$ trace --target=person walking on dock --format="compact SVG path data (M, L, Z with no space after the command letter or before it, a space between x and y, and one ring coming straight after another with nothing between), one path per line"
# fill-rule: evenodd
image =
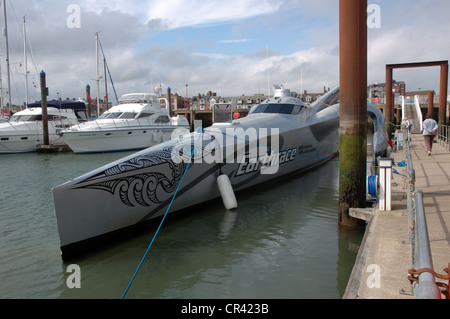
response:
M423 123L423 134L425 145L429 156L430 154L431 156L432 146L433 140L436 134L438 127L438 125L436 121L432 118L431 114L427 114Z
M409 140L409 141L413 140L411 138L411 131L412 125L408 119L406 118L404 118L403 121L403 125L407 132Z

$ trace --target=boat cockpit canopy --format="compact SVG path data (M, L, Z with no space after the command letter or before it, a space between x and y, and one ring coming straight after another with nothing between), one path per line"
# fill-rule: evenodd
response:
M86 110L86 105L84 102L80 101L63 101L52 99L54 100L51 100L47 101L47 107L53 107L59 109L63 109L82 110ZM28 104L27 108L38 108L42 107L41 102L42 101L36 101L38 102L30 103Z
M291 104L284 104L271 103L267 104L261 104L256 107L252 112L252 114L255 113L269 113L288 114L297 114L302 110L304 106L303 105Z

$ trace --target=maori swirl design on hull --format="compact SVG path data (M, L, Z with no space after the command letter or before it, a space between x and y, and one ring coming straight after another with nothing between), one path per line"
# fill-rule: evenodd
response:
M151 152L134 157L125 162L113 166L94 176L83 182L78 188L97 189L107 191L112 194L117 194L124 204L131 207L138 206L150 206L153 204L159 204L166 200L169 195L175 191L181 179L187 164L181 160L180 163L173 163L171 155L172 147L165 147L163 150ZM145 168L167 164L167 169L163 169L156 171L145 172ZM168 171L167 175L159 171ZM140 171L135 174L131 174L135 171Z

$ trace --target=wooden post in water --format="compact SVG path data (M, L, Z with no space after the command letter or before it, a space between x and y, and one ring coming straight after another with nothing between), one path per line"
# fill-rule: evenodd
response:
M47 104L48 89L46 86L46 75L43 69L40 73L40 78L41 98L42 118L43 134L43 138L44 140L43 145L49 145L49 138L48 125Z
M86 86L86 94L87 108L87 112L90 120L92 116L92 101L90 93L90 86L88 83Z
M168 105L165 106L168 108L169 112L169 116L172 117L173 115L172 107L171 102L171 90L169 86L167 90L167 95Z
M340 78L340 148L339 181L339 214L338 218L339 226L357 228L362 227L363 221L349 216L349 208L366 208L366 179L367 145L367 27L366 23L367 17L367 0L339 0L339 22Z

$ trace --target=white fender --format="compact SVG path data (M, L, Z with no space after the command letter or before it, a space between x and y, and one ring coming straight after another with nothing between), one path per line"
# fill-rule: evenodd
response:
M220 193L222 197L223 202L226 209L229 210L236 208L237 208L237 201L230 181L227 175L223 174L219 176L218 175L217 182Z

